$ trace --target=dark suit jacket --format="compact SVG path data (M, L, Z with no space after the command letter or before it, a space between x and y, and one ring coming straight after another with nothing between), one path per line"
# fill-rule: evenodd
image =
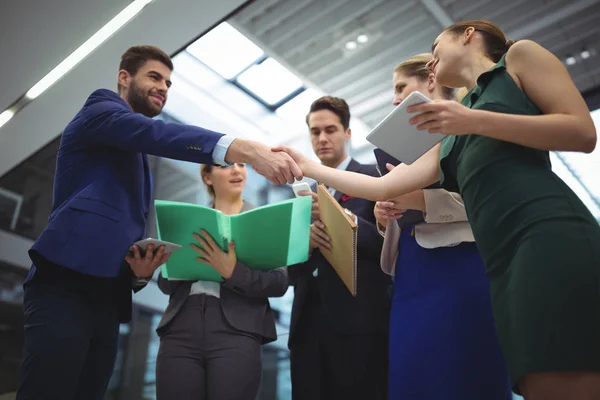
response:
M223 135L199 127L177 124L169 124L134 113L126 102L114 92L101 89L93 92L86 101L82 108L64 130L57 157L52 210L46 227L34 243L29 252L33 265L27 278L27 283L33 279L37 271L46 268L45 279L56 279L83 287L104 286L94 277L113 278L114 283L111 287L118 299L120 322L127 322L131 317L132 272L123 259L132 243L144 237L148 212L152 199L152 179L148 164L147 154L201 163L212 163L212 154L216 144ZM135 291L142 286L134 286Z
M294 334L297 329L311 285L316 285L320 298L321 307L331 325L342 334L387 333L390 305L390 301L387 290L392 280L380 270L380 258L383 239L377 231L373 212L374 202L358 198L349 198L337 190L335 197L341 205L354 213L358 218L357 253L357 296L353 297L337 274L318 249L315 249L307 262L289 267L290 284L295 285L295 295L292 310L289 341L290 346L295 339ZM346 170L379 177L375 165L363 165L352 159ZM313 277L314 269L318 269L318 278Z
M117 277L122 263L131 244L144 237L148 212L152 199L152 182L146 154L154 155L200 163L212 163L212 154L216 144L223 135L197 127L178 124L169 124L134 113L125 101L112 91L101 89L91 94L82 108L64 130L58 152L53 197L53 206L47 226L34 243L31 251L36 252L48 261L81 273L98 277ZM30 272L30 278L35 272L34 266Z
M264 344L277 339L274 314L269 304L268 297L279 297L284 295L289 285L287 267L267 271L253 270L238 262L230 278L221 284L220 297L222 311L230 325L238 330L260 336ZM189 296L193 281L169 281L160 274L158 279L159 287L163 293L170 295L168 306L157 328L159 335L181 310ZM255 207L245 202L241 212L247 211Z

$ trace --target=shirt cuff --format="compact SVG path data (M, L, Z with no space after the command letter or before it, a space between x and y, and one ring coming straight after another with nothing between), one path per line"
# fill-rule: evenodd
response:
M225 161L226 154L230 145L236 138L228 135L224 135L217 142L213 151L213 163L216 165L233 165L233 163L229 163Z
M376 221L376 225L378 233L383 237L385 238L386 231L387 229L383 230L385 229ZM388 221L388 223L392 222L392 223L396 221Z

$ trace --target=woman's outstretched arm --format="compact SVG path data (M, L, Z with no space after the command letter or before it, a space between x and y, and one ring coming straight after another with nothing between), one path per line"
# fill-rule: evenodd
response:
M274 148L273 151L285 151L293 158L303 171L304 175L333 188L348 195L375 201L384 201L428 186L439 181L439 159L440 145L438 144L409 166L401 164L384 176L377 178L362 174L327 167L308 159L295 150L287 147Z

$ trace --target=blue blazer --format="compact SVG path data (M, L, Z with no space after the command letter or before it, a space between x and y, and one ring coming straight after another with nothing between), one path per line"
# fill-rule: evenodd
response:
M30 249L30 256L34 251L51 262L78 272L99 277L117 277L122 263L130 246L145 235L147 215L152 202L152 181L148 163L147 154L199 163L213 163L212 153L222 134L197 127L155 120L133 112L127 103L114 92L103 89L92 92L82 108L64 130L59 148L55 174L52 211L48 220L48 224ZM28 280L36 273L33 265Z

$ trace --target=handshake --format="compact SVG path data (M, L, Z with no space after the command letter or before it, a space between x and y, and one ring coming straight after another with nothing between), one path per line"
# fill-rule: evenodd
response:
M299 152L288 147L281 146L272 148L257 142L248 141L241 139L236 139L231 144L226 154L225 161L233 163L238 162L249 163L258 173L262 175L274 184L294 183L295 179L300 180L305 176L309 176L311 161Z

